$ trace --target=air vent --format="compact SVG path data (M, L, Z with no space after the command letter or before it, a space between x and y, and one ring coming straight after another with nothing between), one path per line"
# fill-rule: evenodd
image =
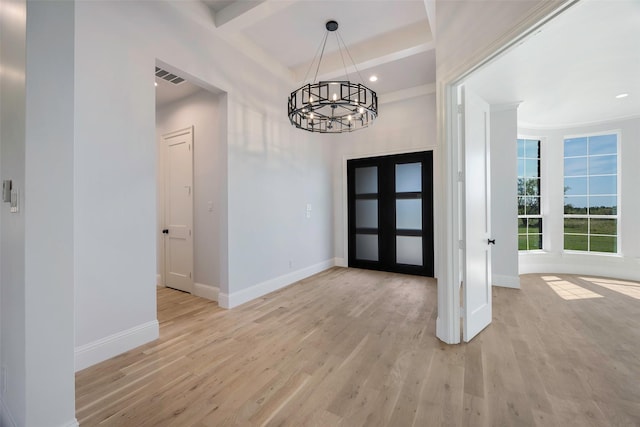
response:
M185 79L158 67L155 68L155 73L156 77L161 78L173 84L177 85L185 81Z

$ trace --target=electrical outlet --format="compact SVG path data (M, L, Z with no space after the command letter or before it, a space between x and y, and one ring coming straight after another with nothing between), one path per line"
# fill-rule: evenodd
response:
M10 209L10 213L15 213L19 212L18 190L14 188L11 192Z

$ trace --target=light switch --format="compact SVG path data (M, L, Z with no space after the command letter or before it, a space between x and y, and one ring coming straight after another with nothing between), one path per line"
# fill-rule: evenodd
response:
M10 210L11 213L17 213L19 210L18 190L16 189L15 189L11 191Z

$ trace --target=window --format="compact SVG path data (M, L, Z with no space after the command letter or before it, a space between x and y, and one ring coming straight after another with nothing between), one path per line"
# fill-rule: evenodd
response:
M618 253L618 136L615 132L610 134L570 138L564 139L564 250L595 252Z
M537 250L542 249L542 225L540 181L540 141L533 139L517 139L518 175L518 246L519 250Z

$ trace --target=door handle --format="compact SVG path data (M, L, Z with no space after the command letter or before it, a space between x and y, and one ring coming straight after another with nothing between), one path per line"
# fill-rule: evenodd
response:
M169 230L167 229L163 229L162 232L164 234L169 234Z
M491 244L495 245L495 239L488 239L487 242L487 244Z

